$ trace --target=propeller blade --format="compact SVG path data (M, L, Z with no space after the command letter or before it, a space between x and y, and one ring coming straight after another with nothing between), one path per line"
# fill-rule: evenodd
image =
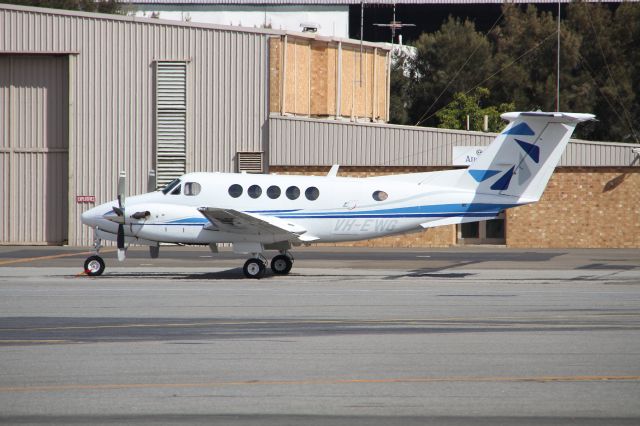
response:
M118 251L117 249L118 259L120 261L124 261L126 256L125 241L125 237L124 226L123 224L119 224L118 228L117 237L117 243Z
M124 171L120 171L117 187L117 197L120 209L124 209L125 204L125 200L126 178L126 174Z
M124 226L123 224L119 224L117 234L117 245L118 249L124 249L125 245L125 237Z
M148 173L147 190L147 192L153 192L156 190L157 186L156 178L156 174L155 170L151 169Z

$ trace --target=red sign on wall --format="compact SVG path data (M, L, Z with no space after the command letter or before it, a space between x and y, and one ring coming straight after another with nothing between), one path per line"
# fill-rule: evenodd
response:
M95 196L93 195L79 195L77 196L76 197L76 202L79 203L95 203Z

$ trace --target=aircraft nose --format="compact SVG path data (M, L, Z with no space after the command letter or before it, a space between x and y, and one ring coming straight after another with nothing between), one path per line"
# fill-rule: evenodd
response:
M93 227L98 226L99 221L102 219L102 213L104 213L105 208L101 205L96 207L95 207L82 213L81 218L82 223L88 226Z

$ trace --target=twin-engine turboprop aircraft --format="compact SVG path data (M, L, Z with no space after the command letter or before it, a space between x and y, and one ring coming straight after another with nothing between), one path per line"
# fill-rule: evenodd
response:
M528 112L514 112L501 115L510 123L468 169L362 178L337 177L337 165L325 176L299 176L222 173L187 173L160 190L127 198L125 203L123 175L119 178L117 199L93 208L82 215L83 223L95 229L95 254L85 261L87 275L101 275L106 267L98 254L102 239L117 241L119 260L124 260L127 247L131 244L149 245L151 257L158 257L160 243L207 244L215 251L218 243L232 243L234 252L251 255L242 268L246 277L259 279L264 273L267 263L263 253L267 250L280 251L271 261L270 266L274 274L288 274L293 264L290 247L313 242L336 242L360 240L410 232L432 227L493 219L505 209L538 202L577 123L595 118L592 114Z

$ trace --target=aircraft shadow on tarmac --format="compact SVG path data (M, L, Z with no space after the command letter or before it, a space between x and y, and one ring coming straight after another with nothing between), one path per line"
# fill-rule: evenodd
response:
M410 270L405 273L389 275L381 279L392 280L404 278L423 278L456 279L464 278L475 274L467 272L452 272L451 269L489 262L544 262L566 253L558 252L495 252L491 253L479 252L431 252L428 258L424 258L425 264L432 261L445 262L447 264L437 267L426 267ZM103 276L113 278L164 278L176 280L246 280L241 267L237 267L225 270L200 273L150 272L108 272ZM273 274L268 267L262 279L283 278L287 276ZM289 275L308 278L321 275L308 272L302 273L293 273ZM344 276L342 273L322 273L321 277ZM332 259L335 255L323 253L323 258ZM305 254L304 259L313 259L316 257ZM340 258L340 253L335 253L336 259ZM399 262L408 258L398 257ZM352 260L347 254L346 260ZM341 258L345 259L344 253ZM363 260L359 258L354 260ZM349 275L353 277L358 275Z

